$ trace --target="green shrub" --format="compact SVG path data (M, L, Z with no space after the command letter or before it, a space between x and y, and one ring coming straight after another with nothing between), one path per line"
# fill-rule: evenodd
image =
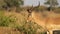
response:
M14 24L15 20L16 19L11 17L5 16L0 16L0 26L8 26L12 24Z

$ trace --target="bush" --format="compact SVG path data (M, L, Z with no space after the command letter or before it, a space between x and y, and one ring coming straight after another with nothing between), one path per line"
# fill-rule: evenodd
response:
M0 16L0 26L8 26L12 24L14 24L15 20L16 19L11 17L5 16Z

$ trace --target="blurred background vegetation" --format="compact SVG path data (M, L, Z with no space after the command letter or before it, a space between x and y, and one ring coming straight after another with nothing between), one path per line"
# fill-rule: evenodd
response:
M27 18L28 18L28 12L27 9L31 10L31 13L32 11L36 11L36 12L42 12L42 13L48 11L49 12L49 11L53 11L54 13L60 13L60 7L56 7L58 5L58 2L55 0L52 1L52 0L47 0L47 2L44 4L51 5L49 7L46 7L46 6L40 6L40 2L38 6L33 6L33 5L32 6L23 7L24 4L24 1L23 0L0 0L0 27L11 27L11 28L15 28L15 32L17 30L21 32L21 34L46 34L46 30L43 27L32 21L27 22ZM50 2L51 1L51 2ZM52 4L53 3L53 4Z

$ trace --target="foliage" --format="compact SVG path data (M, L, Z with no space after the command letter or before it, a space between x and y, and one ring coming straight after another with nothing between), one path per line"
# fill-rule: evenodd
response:
M46 0L48 1L44 3L46 4L54 6L59 4L58 3L57 0Z
M7 26L7 27L12 24L13 24L13 26L16 21L16 19L9 16L4 16L2 12L0 12L1 16L0 14L0 26Z
M55 8L58 4L57 0L46 0L45 4L50 5L50 11L54 6Z
M7 1L9 0L4 0L4 1L7 5L7 6L11 7L9 6L18 6L23 5L23 1L21 0L11 0Z
M0 9L3 9L10 10L11 7L16 7L17 8L24 4L23 0L1 0L0 2L0 6L1 8Z

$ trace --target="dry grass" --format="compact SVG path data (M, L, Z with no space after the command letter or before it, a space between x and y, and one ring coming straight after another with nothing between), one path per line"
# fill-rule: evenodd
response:
M0 27L0 34L21 34L17 29L16 32L14 28L6 27Z

